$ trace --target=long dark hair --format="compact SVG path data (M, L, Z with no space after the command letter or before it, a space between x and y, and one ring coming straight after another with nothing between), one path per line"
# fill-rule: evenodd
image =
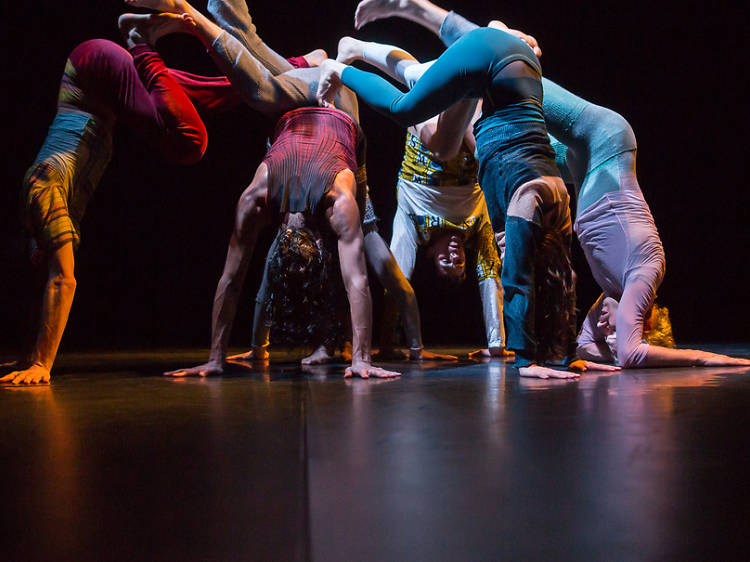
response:
M277 249L270 257L268 280L269 290L265 306L271 326L271 338L275 341L296 345L325 345L330 349L342 346L344 338L346 314L341 312L346 310L346 297L337 264L336 253L328 251L331 242L308 228L286 227L279 239ZM323 241L319 247L318 240Z
M570 348L576 333L576 300L574 276L570 256L570 238L558 232L549 231L544 234L540 244L535 253L535 328L537 336L537 359L541 362L564 357Z

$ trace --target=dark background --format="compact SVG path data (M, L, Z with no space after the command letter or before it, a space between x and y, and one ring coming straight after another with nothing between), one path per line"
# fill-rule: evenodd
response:
M483 23L494 17L538 37L544 51L542 62L546 76L585 98L618 111L629 120L639 138L639 181L658 225L667 255L667 274L658 299L670 308L678 343L697 341L748 341L748 190L745 170L747 115L743 86L747 49L743 9L688 2L564 3L540 0L533 3L510 3L495 12L484 2L475 1L452 5L471 20ZM208 345L210 309L232 225L235 202L263 155L270 122L245 109L206 120L210 144L203 161L192 167L171 166L123 129L116 134L114 157L90 205L82 226L83 242L76 258L77 292L62 349ZM24 308L21 296L29 287L19 250L17 203L22 177L38 151L54 114L58 84L68 52L79 42L97 36L119 41L115 18L127 8L116 1L63 3L46 1L6 6L3 97L6 159L0 203L0 275L4 289L0 301L1 351L16 347ZM260 33L267 43L289 57L322 46L333 56L339 36L355 33L352 25L355 2L325 0L312 4L260 1L249 4ZM483 344L484 334L476 287L470 279L460 291L442 287L420 274L415 282L422 312L425 343ZM369 140L368 169L373 198L387 240L396 200L394 186L403 146L403 130L363 106L362 123ZM392 19L369 25L355 36L400 45L421 59L434 58L442 51L438 39L412 23ZM164 38L158 46L168 65L200 73L217 73L197 40L184 36ZM252 304L268 236L260 241L234 328L233 344L245 345L249 338ZM575 263L579 276L579 308L584 312L599 293L576 244ZM373 282L376 322L381 289Z

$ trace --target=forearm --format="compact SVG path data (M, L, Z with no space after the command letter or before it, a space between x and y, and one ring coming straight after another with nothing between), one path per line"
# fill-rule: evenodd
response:
M352 363L361 362L370 363L371 359L371 337L372 315L371 294L365 277L363 284L361 281L355 282L349 280L345 285L350 306L352 330Z
M645 344L641 345L648 345L648 349L644 361L639 365L622 365L625 367L660 367L673 366L677 367L682 366L698 366L703 364L703 358L707 353L699 350L669 348Z
M248 11L247 3L243 0L209 0L207 7L208 11L214 18L220 27L238 39L252 55L262 63L274 76L292 69L292 65L288 61L265 44L257 33L256 28Z
M32 364L43 367L49 371L53 365L62 336L66 326L74 296L76 287L75 279L71 277L55 276L49 278L45 287L39 327L35 346L31 355Z
M460 101L441 113L438 118L437 125L434 129L425 129L423 134L420 130L420 137L428 149L432 151L436 157L442 160L450 160L456 156L462 144L465 133L473 118L478 103L478 99L467 98Z
M482 303L483 314L488 348L505 347L505 333L503 321L503 298L502 287L498 279L494 277L490 277L479 282L480 295Z
M212 334L209 361L220 364L224 363L232 326L236 314L236 310L240 289L234 281L223 276L218 283L212 310Z

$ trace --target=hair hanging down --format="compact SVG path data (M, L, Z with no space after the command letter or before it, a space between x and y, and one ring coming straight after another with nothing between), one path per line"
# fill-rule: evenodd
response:
M271 336L273 340L294 345L326 345L330 350L343 345L346 313L342 313L342 302L346 303L344 288L334 257L317 243L318 236L309 229L288 227L279 239L277 250L270 258L268 281L270 286L265 306L271 326Z
M663 347L674 348L675 344L669 312L668 308L654 303L650 314L647 318L645 323L644 336L645 341L649 344Z
M535 304L535 327L538 340L537 345L537 358L540 362L559 359L565 356L570 343L569 339L575 336L576 302L575 286L570 256L570 247L566 238L557 233L546 232L535 254L534 271L536 303Z

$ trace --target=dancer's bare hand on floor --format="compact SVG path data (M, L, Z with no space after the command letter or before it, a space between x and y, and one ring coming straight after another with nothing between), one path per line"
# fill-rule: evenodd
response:
M531 365L529 366L519 368L519 376L524 377L546 379L554 378L557 379L576 379L580 378L580 373L575 372L558 370L538 365Z
M210 362L194 367L185 369L181 369L165 372L164 376L176 377L199 376L203 377L219 375L223 374L224 370L222 364L211 362Z
M699 365L704 366L750 366L750 359L735 357L703 351L700 351L698 357Z
M588 370L595 371L599 371L612 372L621 371L621 367L613 365L597 363L596 362L579 359L572 362L567 366L570 370L583 372Z
M389 378L400 377L402 373L391 371L378 367L373 366L369 363L359 362L357 363L352 363L352 365L346 369L345 378L358 377L365 379L372 377L375 378Z
M32 365L30 368L12 372L0 378L0 383L13 384L48 384L51 377L50 370L40 365Z

